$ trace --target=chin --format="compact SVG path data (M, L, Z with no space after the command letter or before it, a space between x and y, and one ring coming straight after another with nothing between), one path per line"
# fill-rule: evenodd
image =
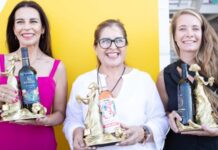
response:
M108 67L118 67L123 64L119 63L111 63L109 64L110 63L106 64Z
M36 42L32 42L31 41L27 42L24 42L20 44L24 46L27 47L35 45Z

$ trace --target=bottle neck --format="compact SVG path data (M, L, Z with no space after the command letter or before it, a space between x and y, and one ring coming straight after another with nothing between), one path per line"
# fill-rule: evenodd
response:
M22 58L22 65L25 66L30 66L29 59L28 57L24 57L26 58Z
M187 79L187 75L188 73L187 68L187 64L184 64L183 62L182 67L182 77L183 79Z

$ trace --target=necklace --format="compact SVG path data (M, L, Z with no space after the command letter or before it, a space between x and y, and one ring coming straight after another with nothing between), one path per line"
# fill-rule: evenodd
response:
M125 65L124 68L119 78L116 82L112 89L108 91L110 91L112 93L115 89L122 78L123 74L125 73L126 67ZM97 83L101 88L102 90L102 86L99 74L100 65L97 70ZM100 88L98 91L100 95Z

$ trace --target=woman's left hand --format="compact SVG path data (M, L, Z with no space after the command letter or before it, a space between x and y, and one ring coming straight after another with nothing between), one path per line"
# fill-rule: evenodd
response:
M49 122L49 116L44 116L46 117L38 118L35 120L37 126L38 125L47 126L51 126Z
M121 126L125 131L124 130L124 135L126 135L126 139L117 144L118 145L122 146L133 145L143 140L144 136L144 131L142 127L140 126L128 126L121 124Z
M49 120L48 116L46 116L44 117L35 119L25 120L21 121L23 120L16 121L18 122L14 121L16 122L12 121L11 123L14 123L22 125L34 125L47 126L51 126L49 122Z
M202 126L201 125L202 129L201 131L192 131L182 132L181 134L191 135L204 136L210 136L211 137L218 136L218 128L211 128L207 126L203 125Z

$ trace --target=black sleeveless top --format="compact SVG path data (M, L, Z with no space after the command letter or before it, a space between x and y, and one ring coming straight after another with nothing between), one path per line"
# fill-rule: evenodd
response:
M174 133L171 129L167 135L165 143L164 150L218 150L218 137L195 136L191 135L183 135L179 133ZM178 109L177 104L178 106L177 97L177 86L180 79L180 78L179 74L177 70L177 66L180 66L182 62L183 61L179 60L178 61L167 66L164 70L164 79L165 83L166 91L168 95L168 111L170 112ZM193 72L189 72L190 75L193 75Z

